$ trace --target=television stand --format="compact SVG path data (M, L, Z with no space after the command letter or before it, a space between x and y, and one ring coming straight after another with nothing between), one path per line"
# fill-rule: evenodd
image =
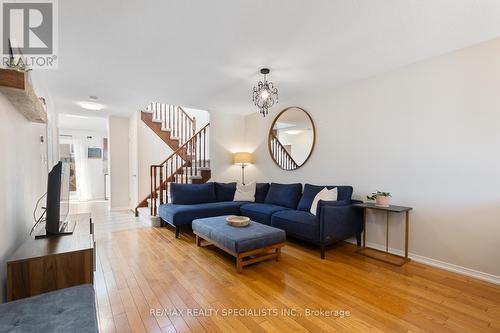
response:
M73 234L74 231L76 226L76 220L68 219L67 221L63 222L61 227L59 231L59 233L55 234L51 233L47 233L46 229L44 228L40 228L40 229L35 236L35 239L38 239L50 237L55 237Z
M68 215L68 221L74 222L68 226L75 226L72 234L61 237L48 237L37 239L30 237L23 243L7 261L7 300L10 301L68 287L84 284L93 284L93 273L95 269L95 244L93 232L94 229L90 214Z

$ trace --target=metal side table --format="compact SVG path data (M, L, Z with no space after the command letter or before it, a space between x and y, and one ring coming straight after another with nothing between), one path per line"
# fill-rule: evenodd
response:
M412 208L410 207L396 206L392 205L385 207L378 206L373 203L361 203L352 205L363 210L363 231L362 248L358 250L358 253L374 259L398 266L401 266L410 260L408 256L409 223L409 213ZM368 209L378 210L386 212L386 238L385 251L372 248L366 246L366 214ZM405 245L404 256L397 255L389 252L388 242L389 240L389 213L405 213Z

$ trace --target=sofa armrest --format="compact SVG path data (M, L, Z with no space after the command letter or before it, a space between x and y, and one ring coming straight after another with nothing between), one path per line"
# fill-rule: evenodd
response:
M318 206L319 213L318 217L320 225L320 240L322 244L328 244L346 239L362 232L363 226L363 219L362 210L355 208L352 204L360 202L356 200L342 201L320 202Z

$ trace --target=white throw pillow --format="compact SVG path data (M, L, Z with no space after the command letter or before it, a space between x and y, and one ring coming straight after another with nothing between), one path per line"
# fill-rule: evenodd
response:
M236 188L236 189L233 201L244 201L255 202L256 185L255 181L251 183L247 184L244 185L240 183L237 183Z
M311 206L310 211L312 214L317 215L316 212L318 204L320 200L327 201L336 201L338 197L338 194L337 187L333 188L334 189L329 190L325 187L316 195L313 201Z

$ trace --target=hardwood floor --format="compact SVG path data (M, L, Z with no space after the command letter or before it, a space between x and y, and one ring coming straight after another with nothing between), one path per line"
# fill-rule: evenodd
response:
M280 262L270 261L247 267L242 274L236 274L234 258L215 248L197 248L194 237L182 233L180 239L175 239L172 229L146 227L128 212L110 213L97 204L82 209L93 210L96 227L98 263L95 281L99 323L102 332L336 332L500 332L500 286L487 283L413 262L401 267L394 267L357 254L355 245L343 243L329 249L326 260L320 260L318 249L296 242L286 242ZM343 311L344 316L328 316L324 313L305 314L306 309ZM173 312L175 308L179 312L188 310L205 310L205 317ZM228 314L232 309L243 309L249 313ZM151 309L158 311L157 316L150 314ZM294 309L287 314L281 309Z

